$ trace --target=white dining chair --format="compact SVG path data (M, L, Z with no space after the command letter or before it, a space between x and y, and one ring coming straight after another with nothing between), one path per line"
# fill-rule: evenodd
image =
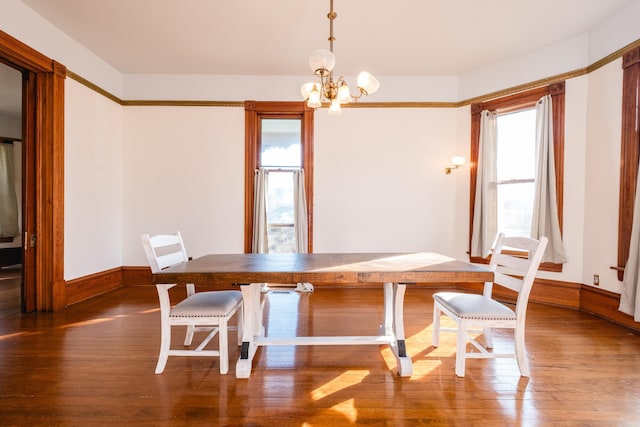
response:
M490 260L490 268L495 274L494 282L485 282L483 295L457 292L439 292L434 294L433 329L433 347L439 347L440 331L457 331L457 339L455 373L460 377L465 377L465 359L476 358L498 358L507 357L516 358L521 375L527 378L530 374L525 347L525 324L528 302L535 276L547 244L547 237L541 237L539 241L531 238L521 237L506 237L500 233ZM506 328L514 330L514 351L503 353L493 352L492 328ZM492 298L493 284L501 285L517 293L515 310ZM440 328L440 320L442 312L457 323L457 328ZM482 331L484 336L484 346L475 338ZM467 352L467 343L471 344L471 349Z
M240 291L230 290L196 292L194 284L186 284L186 298L174 305L171 302L169 291L176 284L156 284L160 305L161 327L161 346L155 374L163 373L169 356L219 356L220 374L226 374L229 368L228 347L228 329L238 329L238 345L240 345L242 333L242 295ZM180 231L174 234L158 235L151 237L147 234L141 235L142 243L153 274L165 268L189 261ZM171 330L173 326L187 326L183 349L171 349ZM196 348L190 348L195 332L209 332ZM205 346L213 339L218 334L218 350L204 350ZM228 327L228 322L237 311L237 328Z

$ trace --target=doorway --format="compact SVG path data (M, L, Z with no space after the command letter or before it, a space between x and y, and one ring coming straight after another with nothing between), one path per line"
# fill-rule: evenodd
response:
M22 143L22 113L23 109L22 94L22 73L16 69L0 63L0 315L13 314L24 310L23 304L22 269L23 248L22 239L22 181L22 160L23 156Z
M64 81L67 68L0 30L0 63L19 71L22 77L22 203L22 296L23 312L62 310L65 306L64 255Z

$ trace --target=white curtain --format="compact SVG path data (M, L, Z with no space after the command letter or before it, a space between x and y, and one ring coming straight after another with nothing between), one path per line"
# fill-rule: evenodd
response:
M497 140L498 136L497 125L497 113L483 110L481 116L475 197L473 221L472 225L471 256L487 257L490 253L497 234Z
M308 230L307 207L305 187L305 179L303 170L295 170L293 173L294 204L293 202L294 214L294 221L295 245L297 253L307 253L308 249Z
M548 244L541 262L566 263L566 258L562 241L558 216L558 209L556 195L556 182L554 153L552 100L550 95L546 95L539 100L536 105L536 173L531 233L532 237L538 239L543 236L548 237Z
M638 197L638 190L640 187L640 172L636 186L636 195L634 204L634 208L632 228L630 240L629 256L625 266L623 278L623 284L620 301L619 310L620 311L634 317L634 321L640 322L640 295L638 283L640 276L640 197Z
M15 186L13 145L0 142L0 237L16 237L19 233L19 225L17 201L16 190Z
M294 201L293 205L294 209L294 222L295 244L297 253L308 253L308 228L307 207L305 187L305 179L303 170L294 170L293 175ZM313 284L304 282L297 284L296 290L304 292L312 292L314 289Z
M267 208L268 200L269 171L264 169L259 169L254 172L254 216L252 246L252 253L269 253ZM294 170L291 174L293 181L293 197L295 249L296 253L306 253L308 246L307 208L304 179L304 172L301 170ZM306 292L312 292L314 289L312 284L308 283L298 283L295 290ZM267 292L269 288L267 283L262 283L262 291Z
M259 169L254 171L254 217L252 243L252 253L268 253L268 235L267 212L267 199L268 177L268 171L263 169Z

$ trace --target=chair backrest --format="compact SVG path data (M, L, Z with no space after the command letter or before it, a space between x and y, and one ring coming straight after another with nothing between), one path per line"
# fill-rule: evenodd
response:
M547 237L542 237L538 240L526 237L506 237L502 232L497 239L490 263L490 269L494 271L495 277L493 282L517 292L516 315L519 316L524 314L534 280L548 241ZM486 283L484 294L490 297L492 290L492 283ZM523 258L523 252L528 253L528 258Z
M147 234L143 234L141 238L143 246L153 273L158 272L163 269L179 263L188 261L188 257L181 234L178 230L175 234L162 235L158 235L151 237Z

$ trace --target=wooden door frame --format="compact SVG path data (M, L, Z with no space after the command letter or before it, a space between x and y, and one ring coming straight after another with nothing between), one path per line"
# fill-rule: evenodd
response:
M66 67L40 53L0 30L0 61L22 72L23 76L23 264L23 312L62 310L65 306L64 255L64 81L66 77Z

